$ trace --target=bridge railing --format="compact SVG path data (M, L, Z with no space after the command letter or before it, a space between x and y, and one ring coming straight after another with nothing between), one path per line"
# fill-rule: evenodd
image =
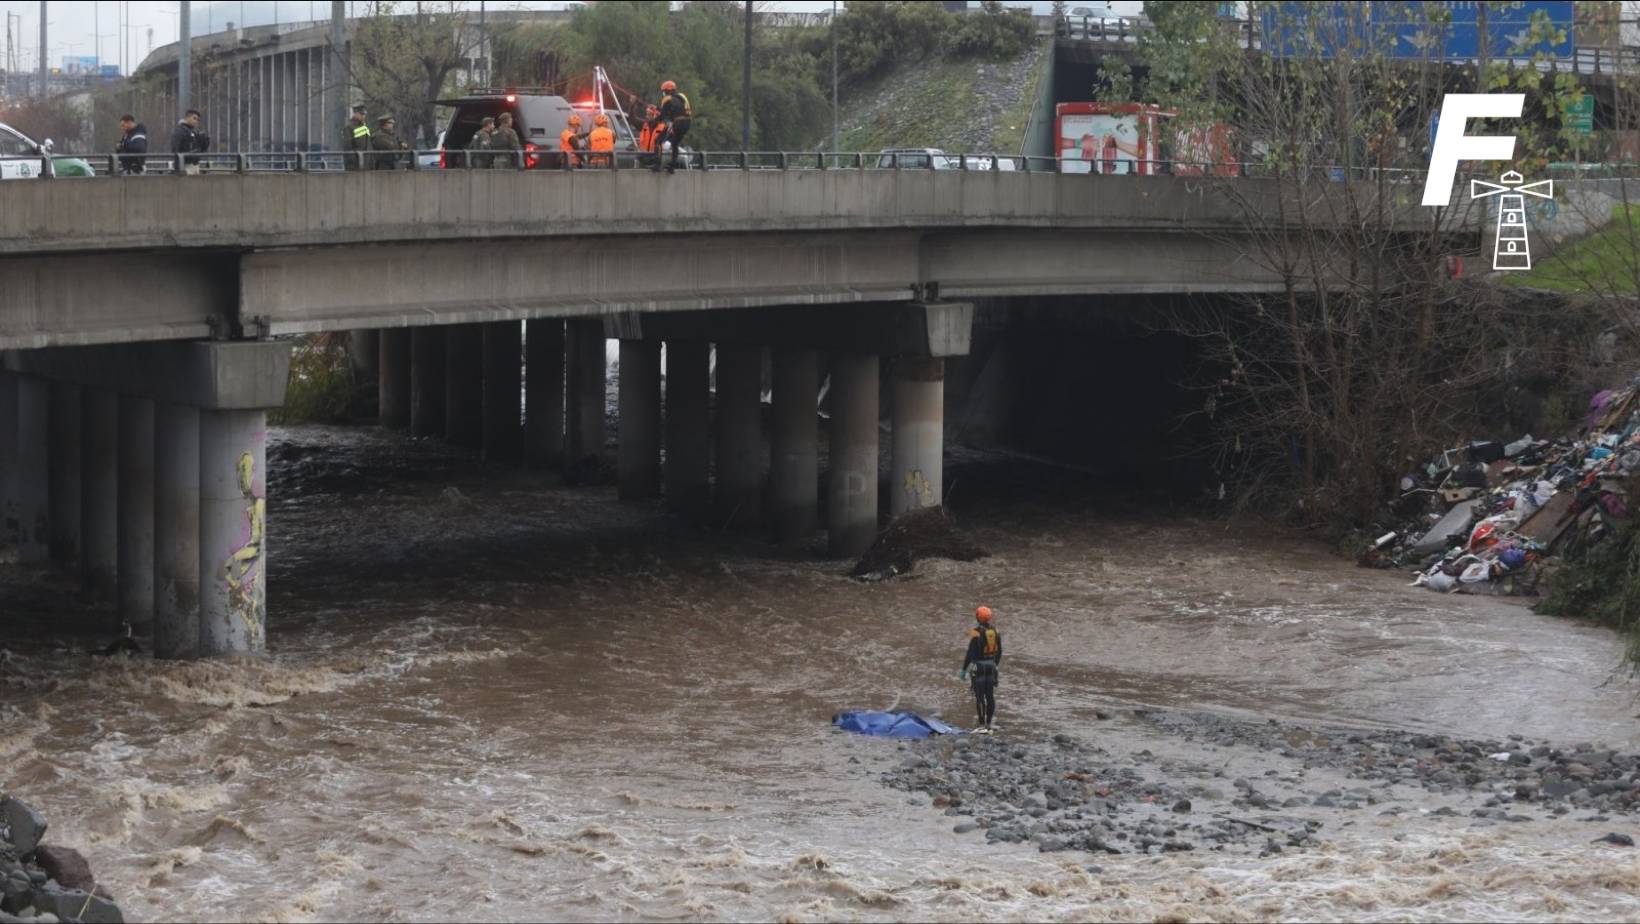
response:
M0 156L0 169L10 164L32 167L20 175L82 179L75 162L89 164L95 177L138 179L149 176L342 173L354 170L413 170L460 173L471 170L500 169L548 173L652 169L667 165L671 157L622 150L609 155L576 154L573 165L564 153L544 150L470 152L410 149L388 152L205 152L190 154L53 153L49 156ZM922 171L1062 173L1099 176L1156 175L1235 177L1274 175L1270 166L1254 161L1145 160L1108 162L1075 158L989 153L951 154L913 150L858 152L806 151L687 151L679 154L678 169L718 171ZM1422 171L1330 167L1317 170L1340 180L1384 173L1424 175ZM9 180L20 172L2 172Z
M628 171L665 165L653 155L627 150L601 157L580 153L572 166L562 152L540 150L473 152L408 150L364 153L362 164L358 152L234 152L186 154L82 154L53 152L49 158L56 168L49 171L42 156L0 156L0 178L56 177L63 179L82 179L65 162L89 163L96 177L131 179L169 175L337 174L360 169L463 173L470 170L503 169L553 174L574 171ZM1233 178L1291 178L1293 173L1259 161L1210 161L1158 159L1110 162L1072 158L985 153L948 154L914 150L861 152L801 151L686 151L679 155L678 168L693 171L886 171L916 172L1059 173L1115 178L1134 175ZM1383 179L1393 183L1423 183L1428 170L1363 166L1318 166L1310 169L1308 179L1338 182ZM1548 176L1571 178L1640 178L1640 163L1549 165ZM1475 177L1490 179L1482 170Z

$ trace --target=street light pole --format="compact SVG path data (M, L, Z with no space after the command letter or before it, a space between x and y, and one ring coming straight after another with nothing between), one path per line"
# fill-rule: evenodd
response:
M39 93L40 98L45 100L49 95L47 50L48 46L46 0L41 0L39 5L40 11L38 61Z
M833 0L832 18L830 25L832 44L832 93L833 115L832 149L835 153L840 149L838 79L838 5L837 0Z
M179 0L178 30L179 34L177 118L182 119L191 105L191 0Z
M751 62L753 34L753 0L745 0L745 16L743 62L743 86L742 119L743 151L750 151L751 127Z

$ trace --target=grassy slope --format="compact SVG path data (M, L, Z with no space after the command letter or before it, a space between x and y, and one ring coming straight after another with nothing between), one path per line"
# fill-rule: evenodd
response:
M936 57L901 66L846 93L841 101L844 116L840 140L842 151L871 151L889 147L934 147L953 152L1019 152L1047 57L1034 48L1035 58L991 63L993 72L1021 72L1022 96L1001 106L985 92L981 81L1005 80L1009 77L986 76L987 62ZM991 129L984 131L974 113L990 112Z
M1566 292L1592 292L1603 295L1618 294L1640 296L1636 283L1636 247L1640 245L1640 206L1631 206L1626 215L1619 215L1599 232L1563 247L1525 273L1506 274L1505 283Z

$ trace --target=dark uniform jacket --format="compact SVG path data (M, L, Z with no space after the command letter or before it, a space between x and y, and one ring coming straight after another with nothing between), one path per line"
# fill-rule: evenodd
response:
M128 155L142 155L148 152L148 140L145 124L137 123L133 128L126 132L116 146L116 153ZM142 173L144 169L144 159L139 156L120 157L120 169L125 173L131 174Z
M179 121L171 137L171 152L177 154L187 154L208 151L210 140L206 133L190 125L185 121ZM184 158L185 164L199 164L200 158L196 157Z
M388 129L378 128L371 137L370 142L372 153L371 169L384 170L398 169L404 166L404 157L398 154L404 147L394 132Z
M492 158L492 165L498 168L517 168L519 164L519 158L515 152L522 151L522 146L518 134L510 125L506 127L497 127L492 137L492 149L497 152Z

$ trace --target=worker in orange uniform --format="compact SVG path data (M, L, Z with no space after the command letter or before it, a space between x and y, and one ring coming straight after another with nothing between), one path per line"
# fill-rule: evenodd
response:
M607 114L600 112L594 116L594 127L587 137L587 144L589 152L588 162L590 166L607 169L611 167L615 147L616 137Z
M658 148L661 136L664 132L664 127L661 122L658 108L653 104L647 104L644 120L641 127L639 137L639 148L642 153L644 163L654 163L654 158L658 158Z
M563 155L565 169L572 169L582 165L579 153L581 149L582 139L580 130L583 124L581 117L577 114L573 114L568 118L567 128L560 134L560 150Z
M993 614L989 607L981 605L975 611L976 625L969 630L967 651L958 680L970 683L974 694L979 723L974 732L982 734L993 734L996 705L995 697L1002 651L1000 632L993 625Z

